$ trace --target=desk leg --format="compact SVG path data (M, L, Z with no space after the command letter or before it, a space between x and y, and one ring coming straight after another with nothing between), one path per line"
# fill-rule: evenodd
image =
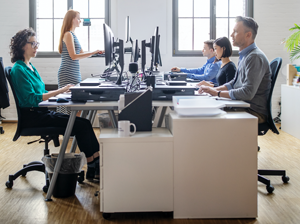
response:
M118 127L117 120L115 115L114 110L108 110L108 113L112 123L113 128L117 128Z
M77 141L75 136L74 136L71 147L69 152L72 153L74 153L76 151L77 145ZM80 117L86 118L87 115L89 111L82 111Z
M91 124L93 124L97 113L97 110L94 110L92 115L91 118L90 122L91 120Z
M76 115L78 111L76 110L75 110L71 112L71 113L64 136L62 144L60 150L55 167L54 166L54 171L47 194L45 201L52 201L51 197L53 193L54 188L58 175L60 168L64 158L64 156L67 146L72 129L75 121Z
M162 106L162 109L159 120L157 126L157 127L161 127L163 122L163 120L165 116L167 108L165 105L163 108Z
M152 121L154 122L156 115L157 112L159 108L160 107L154 106L152 110Z

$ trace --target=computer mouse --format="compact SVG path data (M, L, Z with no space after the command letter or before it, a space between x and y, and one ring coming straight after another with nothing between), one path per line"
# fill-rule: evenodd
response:
M68 102L70 101L64 98L59 98L55 101L58 103L63 103Z

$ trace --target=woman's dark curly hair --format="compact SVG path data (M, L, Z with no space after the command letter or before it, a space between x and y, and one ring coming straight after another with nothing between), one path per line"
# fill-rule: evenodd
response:
M27 29L22 30L17 33L12 37L10 45L10 48L11 62L14 63L18 60L22 60L23 61L25 60L24 56L24 52L25 52L22 48L26 45L28 40L33 36L37 36L36 35L35 31L31 28L27 28Z

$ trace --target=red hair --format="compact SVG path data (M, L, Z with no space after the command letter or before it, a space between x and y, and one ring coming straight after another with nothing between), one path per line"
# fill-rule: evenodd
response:
M78 15L76 14L80 14L79 12L71 9L69 9L64 18L61 30L61 32L59 44L58 50L61 55L62 51L62 47L63 45L62 43L64 35L66 32L71 30L73 23L73 19Z

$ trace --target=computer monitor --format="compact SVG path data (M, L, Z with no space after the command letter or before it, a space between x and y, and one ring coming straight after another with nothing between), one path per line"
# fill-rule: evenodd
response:
M125 20L125 43L131 42L132 43L133 43L132 38L131 40L130 29L130 19L128 15Z
M113 33L111 29L108 25L104 23L103 25L104 33L104 40L105 58L105 65L110 67L113 62L114 58L113 57L113 47L114 37Z
M138 40L132 40L130 32L131 27L130 22L130 18L128 15L125 20L125 43L131 42L131 47L126 47L125 49L125 53L131 53L131 62L137 62L139 57L139 52L140 50L138 46Z
M121 69L118 75L118 78L116 82L117 85L121 85L122 83L122 76L124 65L124 45L123 40L119 39L118 42L115 42L114 39L114 35L112 31L108 25L104 23L103 25L104 31L104 35L105 55L105 62L106 66L112 67L110 66L116 61L118 62L121 68ZM118 46L118 51L117 49L118 54L118 58L116 57L116 53L115 48L117 48Z
M158 65L162 66L161 58L160 54L160 50L159 46L160 42L159 27L156 27L154 31L154 41L153 52L154 50L153 55L154 59L153 60L153 64L156 70L157 70Z
M132 44L132 51L131 58L131 62L137 62L139 57L139 52L140 50L138 44L138 40L134 40Z
M162 66L162 62L160 53L159 44L160 42L159 27L156 27L154 32L154 36L151 37L149 43L146 43L146 39L141 42L141 66L144 78L146 76L145 72L146 58L146 49L147 47L150 49L151 57L150 70L151 72L154 71L154 66L156 71L159 65Z

